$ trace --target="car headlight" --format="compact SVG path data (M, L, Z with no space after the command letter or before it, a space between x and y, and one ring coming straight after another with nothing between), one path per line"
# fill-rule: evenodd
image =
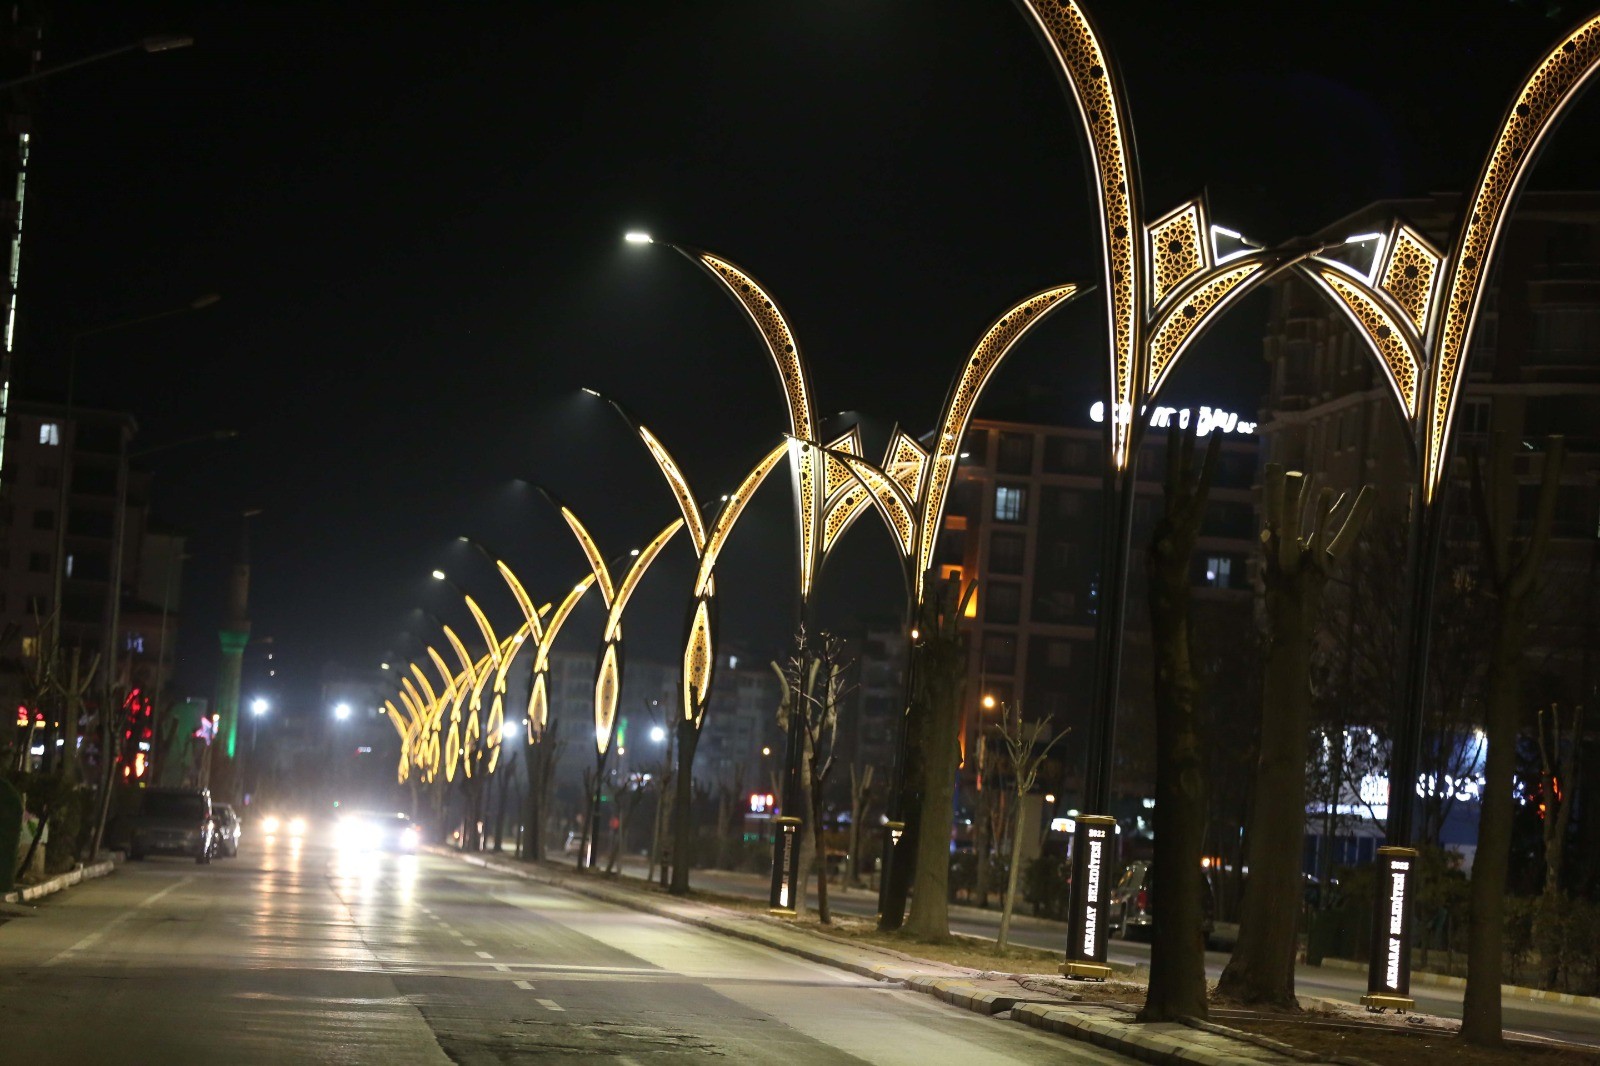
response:
M414 826L408 826L400 834L400 846L408 850L415 850L418 846L420 842L420 832L418 828Z
M261 826L263 832L269 835L274 834L280 829L280 820L275 816L270 815L263 818Z
M302 836L305 832L307 827L305 819L301 817L294 817L288 823L287 830L290 835L295 837Z

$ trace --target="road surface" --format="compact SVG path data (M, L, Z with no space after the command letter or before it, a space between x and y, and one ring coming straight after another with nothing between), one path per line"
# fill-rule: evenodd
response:
M684 1063L886 1064L1132 1062L1099 1049L950 1007L926 996L685 925L430 855L353 854L280 840L245 844L238 857L202 866L180 859L150 859L52 897L30 916L0 921L0 1002L6 1003L0 1060L21 1063L285 1064Z

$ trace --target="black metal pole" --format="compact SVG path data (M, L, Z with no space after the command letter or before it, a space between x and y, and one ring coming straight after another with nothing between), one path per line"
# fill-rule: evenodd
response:
M802 723L804 694L795 691L789 711L786 748L786 763L781 802L781 816L775 820L773 868L769 897L769 910L781 915L794 915L804 890L803 872L799 870L800 834L803 819L796 814L801 805L800 770L803 756ZM799 684L804 684L809 653L805 642L809 639L807 602L802 600L801 607Z
M1070 977L1103 980L1113 972L1106 963L1105 906L1110 881L1103 873L1103 864L1114 860L1115 820L1110 811L1117 706L1119 701L1125 603L1141 437L1135 425L1129 425L1128 464L1120 472L1111 466L1111 436L1108 432L1101 579L1099 594L1094 700L1092 704L1084 792L1085 814L1076 820L1073 838L1066 960L1061 972Z
M1409 1010L1415 1005L1410 995L1410 934L1416 861L1415 820L1423 725L1426 711L1433 605L1448 490L1446 485L1432 502L1422 498L1420 488L1413 509L1407 556L1413 586L1402 616L1402 639L1407 651L1402 703L1393 719L1385 848L1379 849L1379 875L1376 880L1372 945L1369 962L1368 989L1361 1002L1371 1010Z
M900 868L912 858L909 854L900 854L907 842L906 827L907 807L905 796L907 761L909 757L909 725L911 710L915 697L917 648L920 644L914 586L909 577L910 563L907 557L905 569L907 573L906 664L904 675L904 705L899 719L883 835L881 868L879 874L878 929L891 932L902 927L910 880Z

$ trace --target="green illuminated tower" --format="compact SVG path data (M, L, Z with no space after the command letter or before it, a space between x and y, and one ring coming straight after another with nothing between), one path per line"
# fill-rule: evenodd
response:
M219 634L222 658L215 705L216 725L213 753L215 758L215 746L220 745L227 758L231 760L235 757L237 743L242 664L242 654L249 640L250 626L247 614L250 569L248 561L248 525L241 536L240 552L230 580L226 620Z

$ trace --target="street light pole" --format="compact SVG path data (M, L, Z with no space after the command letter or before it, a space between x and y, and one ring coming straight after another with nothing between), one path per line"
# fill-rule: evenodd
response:
M144 37L137 41L42 69L29 74L0 83L0 90L34 82L65 72L121 55L139 51L150 54L187 48L194 44L194 39L187 35L159 34Z

